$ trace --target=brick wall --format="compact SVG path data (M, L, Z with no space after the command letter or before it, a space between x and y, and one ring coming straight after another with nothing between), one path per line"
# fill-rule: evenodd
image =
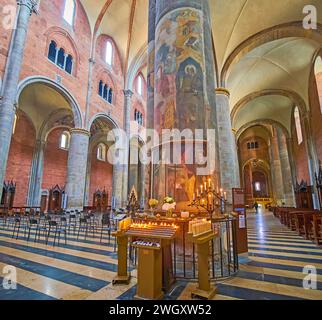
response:
M66 184L67 173L68 151L59 148L59 144L61 135L64 130L63 128L57 128L52 131L48 136L44 154L44 165L42 187L44 189L50 189L57 184L62 187Z
M13 135L10 147L9 156L7 167L5 180L14 180L17 184L15 197L14 202L14 206L25 206L27 203L28 186L33 155L34 150L36 133L32 123L23 113L19 112L14 135Z
M303 179L305 181L310 182L308 164L308 157L306 148L304 140L306 139L305 132L302 122L302 126L303 142L300 144L298 144L297 134L296 130L294 117L292 113L291 122L291 130L292 144L294 160L296 168L296 174L298 182L299 182Z
M314 139L318 157L322 162L322 114L321 110L322 100L322 73L316 74L315 76L313 72L310 79L309 96L310 101L311 119L311 126L313 138Z
M113 166L109 163L105 161L101 161L97 159L97 145L93 150L91 157L91 170L90 174L89 203L90 206L93 205L93 195L97 189L102 191L105 187L106 192L108 192L108 197L109 205L111 202L112 188L113 170Z

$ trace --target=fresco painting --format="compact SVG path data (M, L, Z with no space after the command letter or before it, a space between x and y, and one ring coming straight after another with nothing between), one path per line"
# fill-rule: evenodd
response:
M205 101L206 88L205 83L204 43L203 34L203 11L191 8L180 8L167 13L159 22L156 30L154 100L154 129L161 133L161 129L177 129L181 131L187 128L193 130L207 128L207 116L208 112ZM155 165L154 177L157 182L154 186L154 195L160 198L164 195L173 196L177 203L177 209L187 209L187 205L192 201L196 182L196 164L184 164L185 149L182 149L182 165ZM193 140L187 144L186 150L193 150Z

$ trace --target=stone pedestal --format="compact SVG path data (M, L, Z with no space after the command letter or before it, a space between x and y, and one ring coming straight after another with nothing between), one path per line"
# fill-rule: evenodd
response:
M86 176L87 161L89 141L90 134L87 130L81 129L72 129L70 143L68 159L67 180L65 191L67 196L67 207L70 209L78 209L82 210L84 205L85 186Z

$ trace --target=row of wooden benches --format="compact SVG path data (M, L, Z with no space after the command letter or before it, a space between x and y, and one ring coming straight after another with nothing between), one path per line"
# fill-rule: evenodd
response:
M322 241L322 211L309 209L300 209L292 207L274 207L273 210L274 216L280 219L281 223L288 227L290 229L297 232L299 235L303 236L307 239L313 241L319 245Z

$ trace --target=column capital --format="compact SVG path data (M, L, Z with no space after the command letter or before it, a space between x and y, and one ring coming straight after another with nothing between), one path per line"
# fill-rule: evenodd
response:
M131 98L133 96L133 92L131 90L127 89L128 90L123 90L124 96L128 98Z
M221 87L219 87L215 89L216 94L223 94L227 96L228 97L230 97L230 93L228 89Z
M70 133L72 134L76 133L77 134L81 134L89 136L91 135L90 131L86 130L87 129L77 128L72 128L71 130L70 128Z
M24 6L28 7L30 11L30 16L33 12L34 13L38 14L39 2L39 0L17 0L17 5Z

